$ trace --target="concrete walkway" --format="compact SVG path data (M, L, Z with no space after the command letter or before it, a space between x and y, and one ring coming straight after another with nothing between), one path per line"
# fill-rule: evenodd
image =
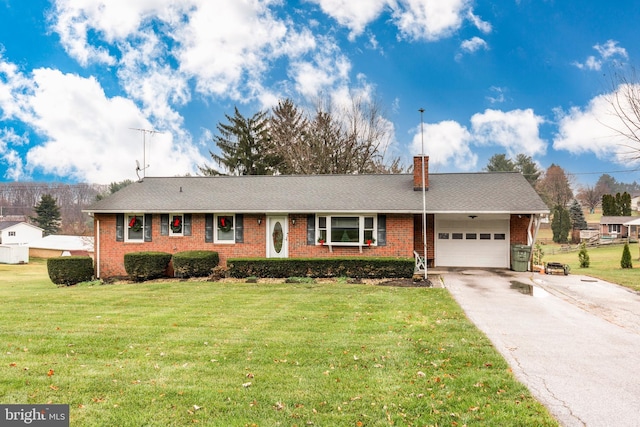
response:
M442 274L444 285L462 307L471 321L483 331L507 360L517 378L528 387L536 398L547 407L563 426L640 426L640 295L619 286L579 275L555 276L499 270L451 270Z

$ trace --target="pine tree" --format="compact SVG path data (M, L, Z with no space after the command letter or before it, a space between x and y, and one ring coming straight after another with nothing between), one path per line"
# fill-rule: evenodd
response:
M621 267L624 269L629 269L633 268L632 264L631 255L628 243L625 243L621 260Z
M565 208L560 205L556 205L553 211L553 217L552 221L551 226L553 233L553 241L557 243L568 243L568 236L571 226L571 220L568 212Z
M582 207L576 199L574 199L570 207L569 213L573 227L573 229L584 230L588 228L587 224Z
M59 231L61 223L61 213L55 199L50 194L43 194L40 203L34 207L36 215L35 217L30 217L38 226L44 230L43 232L44 236L55 234Z
M590 259L586 248L586 244L583 242L580 247L580 250L578 255L580 268L589 268L590 264Z
M273 174L273 159L267 155L266 150L269 137L268 132L268 119L266 111L261 111L246 119L236 107L234 111L234 116L224 115L229 123L219 123L217 127L219 134L213 138L221 154L210 152L212 159L225 170L222 174L228 173L238 175L268 175ZM206 175L215 175L222 173L208 166L201 166L200 171Z

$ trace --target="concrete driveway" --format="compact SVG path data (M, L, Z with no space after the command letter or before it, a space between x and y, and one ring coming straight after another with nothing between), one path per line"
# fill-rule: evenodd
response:
M456 269L441 273L444 285L462 307L471 321L483 331L507 360L517 378L528 387L536 398L547 407L563 426L640 426L640 295L619 286L580 275L542 275L538 273L521 273L504 270Z

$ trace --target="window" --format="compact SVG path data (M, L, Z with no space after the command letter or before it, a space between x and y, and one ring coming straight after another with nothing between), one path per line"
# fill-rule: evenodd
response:
M169 236L182 236L183 234L184 222L184 218L182 214L171 214L169 218L170 219L169 226Z
M619 224L609 224L609 233L614 234L620 234L621 232L621 225Z
M476 240L477 238L477 234L475 233L467 233L466 235L466 239L469 240Z
M16 232L14 231L9 231L8 233L8 237L14 237L16 236Z
M489 233L480 233L480 240L491 240L491 234Z
M373 216L366 216L317 216L316 228L317 228L318 243L323 243L333 245L355 246L368 245L375 245L377 233L377 218Z
M234 228L235 220L234 215L230 214L219 214L215 216L215 222L216 226L215 233L215 243L235 243L235 226Z
M141 214L126 214L126 241L137 241L141 242L144 241L144 224L145 216Z
M494 240L506 240L506 235L503 233L495 233L494 236Z
M463 234L461 233L452 233L452 239L455 240L462 240L463 238Z
M448 240L449 238L449 233L439 233L438 236L439 239L444 240Z

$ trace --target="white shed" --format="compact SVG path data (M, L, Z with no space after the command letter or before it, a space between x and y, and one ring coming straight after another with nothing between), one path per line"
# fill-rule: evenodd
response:
M0 224L0 244L5 245L25 245L42 238L44 230L34 225L19 221L2 221Z
M29 247L25 245L0 245L0 263L7 264L24 264L28 263L29 259Z

